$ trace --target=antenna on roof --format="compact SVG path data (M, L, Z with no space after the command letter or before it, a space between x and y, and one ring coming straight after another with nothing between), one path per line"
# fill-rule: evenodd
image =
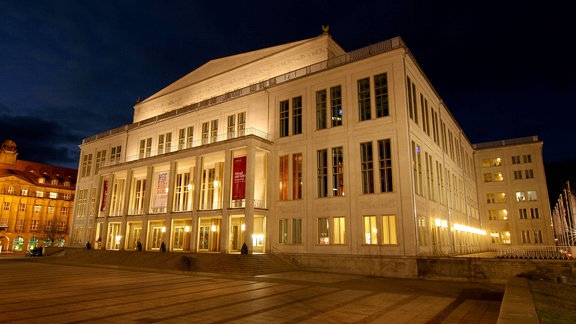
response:
M329 30L329 25L322 25L322 29L324 34L328 34Z

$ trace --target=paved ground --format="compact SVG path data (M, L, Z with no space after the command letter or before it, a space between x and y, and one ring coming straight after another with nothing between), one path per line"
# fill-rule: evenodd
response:
M0 291L3 297L0 303L0 321L4 323L299 323L497 323L504 286L498 285L380 278L296 271L255 276L235 277L205 273L192 274L175 271L147 271L116 267L97 267L85 265L67 265L42 262L40 258L0 258Z

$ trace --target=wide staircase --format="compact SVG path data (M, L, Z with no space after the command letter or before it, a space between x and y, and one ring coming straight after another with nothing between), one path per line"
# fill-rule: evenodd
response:
M99 250L89 250L68 248L64 251L47 256L35 258L30 257L30 261L35 260L52 263L117 267L141 268L164 270L171 270L206 273L224 273L238 275L247 275L251 276L270 273L274 273L299 270L297 266L290 262L289 256L272 254L231 254L191 253L119 251Z

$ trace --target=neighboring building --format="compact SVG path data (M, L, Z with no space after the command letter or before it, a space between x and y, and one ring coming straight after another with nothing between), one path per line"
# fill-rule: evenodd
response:
M145 250L159 250L162 243L171 251L238 253L245 242L250 253L280 253L405 256L458 254L485 250L490 242L479 212L473 147L401 39L395 38L347 53L326 32L318 37L210 61L135 106L133 123L84 139L81 148L72 244L79 247L87 241L95 242L97 247L115 250L134 250L140 240Z
M76 176L77 170L73 169L26 161L18 160L17 144L10 140L5 140L0 147L0 252L10 251L15 252L27 251L37 247L64 246L68 244L69 231L73 210Z
M552 230L551 215L542 151L543 142L539 140L537 136L475 144L476 171L478 182L478 192L480 204L480 211L485 219L484 227L490 230L490 236L491 242L497 245L555 245L554 234Z
M557 244L561 246L567 246L576 247L576 196L571 188L570 183L568 181L560 195L552 213L553 217L553 224L555 236L557 237ZM572 253L576 251L571 251Z

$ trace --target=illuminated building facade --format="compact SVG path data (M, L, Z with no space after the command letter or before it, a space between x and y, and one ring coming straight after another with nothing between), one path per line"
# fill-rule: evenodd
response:
M77 170L21 160L16 159L18 154L16 143L10 140L5 140L0 147L0 252L21 252L28 251L36 247L64 246L68 244L69 236L69 226L72 218Z
M169 251L239 253L244 243L250 253L280 253L408 256L458 254L484 250L489 242L479 214L473 147L400 38L395 38L347 53L326 32L317 37L210 61L135 106L133 123L84 139L81 148L72 244L79 246L90 240L100 248L116 250L134 250L139 241L147 251L160 250L163 242Z
M489 229L491 243L495 245L529 246L540 245L554 245L554 235L552 229L550 206L542 153L543 142L539 140L537 136L475 144L476 171L478 182L478 192L480 204L480 210L485 220L484 226Z

